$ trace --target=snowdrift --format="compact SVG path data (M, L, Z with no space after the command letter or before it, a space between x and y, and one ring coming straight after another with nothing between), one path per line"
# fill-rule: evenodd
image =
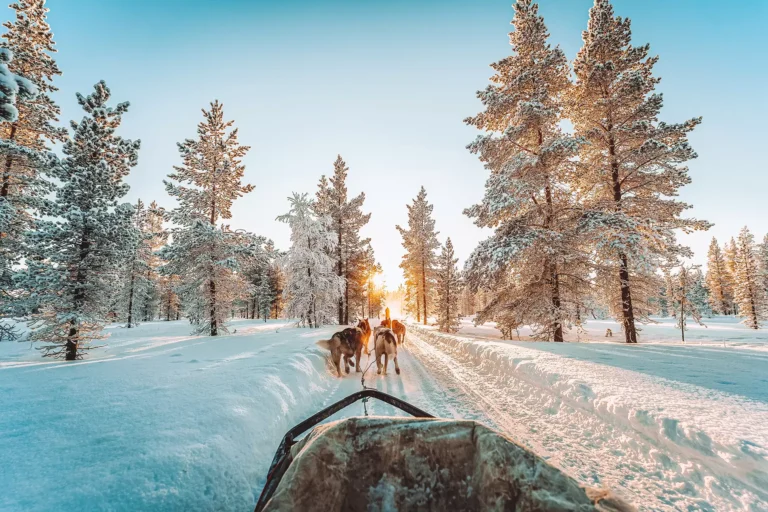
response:
M271 511L396 510L424 510L609 511L635 510L607 491L585 488L531 452L511 441L499 433L473 421L370 417L345 419L319 426L291 449L291 463L265 510Z

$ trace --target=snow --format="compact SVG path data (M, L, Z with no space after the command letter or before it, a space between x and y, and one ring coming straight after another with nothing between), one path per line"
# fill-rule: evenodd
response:
M0 510L252 510L278 442L287 430L319 409L360 388L360 373L340 379L334 376L326 353L314 344L339 328L298 329L286 321L232 321L229 335L215 338L191 335L187 321L146 323L132 329L112 325L102 348L92 350L85 360L68 363L43 359L28 343L0 343L0 475L6 492L0 493ZM377 376L374 368L365 375L367 384L404 399L438 416L479 420L512 436L585 484L610 487L644 510L768 510L768 354L742 346L760 347L763 342L737 325L720 321L717 336L732 339L744 334L738 350L730 340L724 349L715 338L699 346L693 326L688 334L695 341L685 346L671 341L628 346L618 343L539 343L498 340L490 327L452 336L411 325L405 347L398 352L402 375ZM368 404L370 414L396 415L392 407L373 401ZM344 416L363 414L360 403L345 411Z

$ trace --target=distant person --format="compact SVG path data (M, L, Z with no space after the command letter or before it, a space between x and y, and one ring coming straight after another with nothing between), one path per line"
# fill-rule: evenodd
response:
M389 326L391 323L390 311L389 307L386 307L385 312L385 325Z

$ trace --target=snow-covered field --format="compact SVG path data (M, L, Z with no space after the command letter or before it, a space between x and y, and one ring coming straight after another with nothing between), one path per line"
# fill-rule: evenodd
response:
M0 481L4 481L0 510L252 510L275 449L285 431L316 410L360 388L359 373L340 379L333 375L325 355L314 343L334 331L333 327L314 331L290 327L286 321L236 321L231 335L217 338L190 336L186 321L148 323L131 330L113 326L105 347L92 351L83 362L68 363L44 360L28 344L0 343ZM611 487L645 510L768 510L768 353L734 347L741 342L759 348L759 340L741 339L739 327L722 328L727 347L708 344L649 343L631 347L616 343L536 343L498 340L491 329L466 326L467 333L451 336L413 327L399 358L403 375L378 376L368 371L367 384L403 398L439 416L478 419L511 435L585 483ZM371 402L371 414L392 414L390 407ZM362 406L354 406L347 414L362 414Z

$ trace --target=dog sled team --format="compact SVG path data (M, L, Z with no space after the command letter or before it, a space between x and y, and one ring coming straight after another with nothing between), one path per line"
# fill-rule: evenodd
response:
M343 358L345 372L350 374L350 366L354 357L355 372L361 372L360 361L363 353L370 355L369 344L372 334L374 343L374 352L377 369L377 373L386 375L390 360L394 363L396 375L401 373L397 358L397 346L405 343L406 327L402 322L390 319L388 307L385 318L380 325L372 329L368 319L361 319L355 327L346 328L336 333L328 340L321 340L316 344L331 351L331 358L339 376L342 377L341 362Z

